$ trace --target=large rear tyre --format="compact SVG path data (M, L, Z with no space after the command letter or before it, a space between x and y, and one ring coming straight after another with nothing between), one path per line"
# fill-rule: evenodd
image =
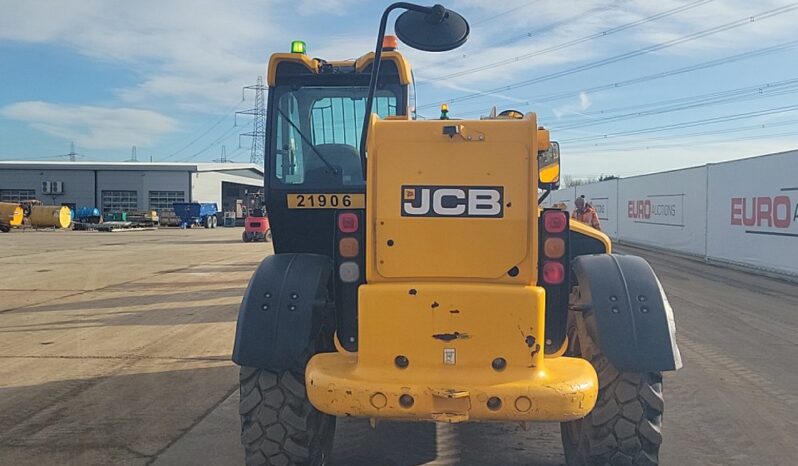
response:
M252 239L249 233L245 231L245 232L242 233L242 238L243 242L247 243L251 241Z
M293 364L294 368L284 371L276 371L242 366L240 372L240 388L241 442L245 449L247 466L278 466L286 465L323 466L329 457L333 445L336 417L323 413L315 408L308 399L305 387L305 367L312 356L317 353L334 351L333 337L334 325L330 291L325 284L316 296L326 302L313 310L313 327L311 333L314 337L309 342L304 352Z
M272 233L270 229L268 230L267 230L264 236L264 241L267 242L271 242L272 240Z
M646 372L638 373L618 371L603 354L588 329L595 328L586 321L587 317L581 312L571 311L569 318L569 348L566 354L586 359L592 364L598 374L599 384L598 400L593 410L583 419L561 423L561 432L567 466L607 465L659 465L659 449L662 442L661 430L664 405L661 372Z
M304 375L293 371L277 372L242 366L240 373L240 410L242 426L241 441L245 448L247 466L297 465L318 466L324 465L330 454L334 437L335 417L322 413L314 408L307 399L304 383Z

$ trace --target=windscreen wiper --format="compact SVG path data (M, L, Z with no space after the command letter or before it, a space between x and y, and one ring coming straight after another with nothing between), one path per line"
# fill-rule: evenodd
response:
M278 108L277 110L280 115L297 131L301 138L312 150L327 167L331 170L333 174L338 175L339 173L337 169L330 163L327 160L317 149L313 143L309 139L299 128L283 111Z

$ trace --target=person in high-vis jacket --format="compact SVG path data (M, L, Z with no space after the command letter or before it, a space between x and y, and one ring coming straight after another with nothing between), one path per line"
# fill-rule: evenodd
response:
M576 209L572 213L572 218L588 225L598 230L601 230L600 220L596 211L591 204L587 203L584 194L575 200Z

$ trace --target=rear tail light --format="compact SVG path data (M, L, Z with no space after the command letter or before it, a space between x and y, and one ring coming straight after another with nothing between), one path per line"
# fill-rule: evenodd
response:
M558 262L550 261L545 261L543 267L543 280L546 284L553 285L557 285L563 283L565 276L565 269L562 263Z
M556 354L562 347L566 339L566 333L568 318L568 306L571 283L570 262L571 257L569 219L568 214L558 209L545 209L540 216L538 225L539 237L538 260L539 258L538 283L545 289L545 347L544 351L546 355Z
M561 211L557 210L558 211L548 211L544 212L544 230L548 233L554 233L552 234L562 233L565 229L567 225L567 218L565 213Z
M359 251L359 244L357 239L353 237L346 237L339 240L339 253L342 257L347 258L351 258L357 256Z
M548 238L544 241L544 254L547 258L554 259L558 259L564 256L565 252L565 242L562 238L556 237Z
M356 262L348 261L340 264L339 269L339 276L342 282L347 283L352 283L357 281L360 277L360 273L358 264Z
M345 213L341 213L338 217L338 226L339 230L343 233L353 233L357 231L359 226L358 217L356 214L349 212Z

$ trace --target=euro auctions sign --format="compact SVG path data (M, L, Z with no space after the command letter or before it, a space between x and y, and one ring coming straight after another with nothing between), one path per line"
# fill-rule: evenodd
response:
M636 223L644 223L656 225L684 226L683 207L684 194L659 194L647 196L645 199L637 199L629 200L627 204L627 212L628 218L632 219Z
M790 151L782 153L710 165L708 173L709 187L708 208L707 256L791 274L798 275L798 202L798 151Z
M786 187L780 189L780 194L769 196L741 197L730 197L730 225L744 229L746 234L783 236L798 237L798 202L793 198L798 198L798 187Z

